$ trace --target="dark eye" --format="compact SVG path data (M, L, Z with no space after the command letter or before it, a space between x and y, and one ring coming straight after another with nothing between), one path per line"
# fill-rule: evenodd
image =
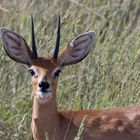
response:
M30 69L29 70L28 72L32 75L30 76L32 76L36 75L35 74L34 70Z
M59 77L59 75L61 72L61 70L57 70L54 74L54 77Z

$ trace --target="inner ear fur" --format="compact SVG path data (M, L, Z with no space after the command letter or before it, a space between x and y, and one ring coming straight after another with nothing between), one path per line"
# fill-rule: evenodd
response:
M13 31L12 31L9 29L5 28L1 28L0 31L3 44L4 48L5 51L10 58L17 62L25 64L28 66L31 65L32 57L32 53L26 42L23 37Z
M71 40L68 44L60 53L59 58L59 62L61 66L69 65L71 64L75 64L81 61L87 56L89 52L91 47L95 44L95 39L96 33L94 31L90 31L90 32L85 33L78 36Z

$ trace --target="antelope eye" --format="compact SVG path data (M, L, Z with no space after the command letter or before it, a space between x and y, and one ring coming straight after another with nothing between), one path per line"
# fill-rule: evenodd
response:
M28 70L28 72L32 75L30 76L34 76L35 75L35 71L31 69Z
M54 77L59 77L59 75L61 72L61 70L57 70L54 74Z

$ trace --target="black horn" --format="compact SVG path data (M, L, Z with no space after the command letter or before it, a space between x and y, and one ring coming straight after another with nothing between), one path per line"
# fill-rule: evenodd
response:
M34 22L32 14L31 16L31 20L32 34L32 59L37 59L38 56L37 55L36 45L35 41L34 28Z
M56 44L53 57L56 61L57 59L59 50L60 40L60 16L59 14L58 21L57 34Z

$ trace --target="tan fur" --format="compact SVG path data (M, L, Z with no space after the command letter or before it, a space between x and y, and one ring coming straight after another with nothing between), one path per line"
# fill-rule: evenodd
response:
M52 76L51 75L51 71L60 64L51 59L38 58L40 59L35 60L31 63L35 66L39 74L38 77L43 74L47 76L47 78L51 81L51 85L53 90L53 97L50 101L45 104L39 104L34 97L32 120L32 127L33 135L35 140L45 140L46 135L46 133L49 139L50 140L73 140L75 136L76 136L81 123L85 115L84 130L84 131L81 136L81 139L86 140L119 140L140 140L140 106L135 106L124 108L111 109L97 110L85 110L71 111L65 110L57 111L56 100L56 96L57 80L54 80ZM35 79L32 81L33 85L33 89L34 93L35 93L38 82L37 84L38 79Z
M84 127L83 132L80 136L80 140L140 140L140 106L134 106L130 107L113 109L91 110L78 110L72 111L64 110L58 111L56 103L56 92L57 88L58 78L54 77L53 73L56 68L62 69L65 66L71 64L75 64L79 62L84 59L87 55L89 51L91 46L95 44L95 32L89 32L80 35L72 40L60 53L59 57L57 61L51 58L38 58L32 61L32 53L28 46L26 42L21 36L10 30L5 28L1 28L0 32L1 32L2 39L4 46L4 48L10 58L18 62L25 64L37 73L32 75L32 85L34 97L33 102L32 122L31 124L34 140L46 140L47 135L49 140L73 140L77 134L82 121L83 121ZM50 84L47 88L48 91L44 92L40 91L39 86L40 82L45 82Z
M102 140L111 139L115 140L119 139L128 140L140 140L140 109L139 111L140 106L133 106L131 107L114 109L98 110L92 110L74 111L61 111L60 114L61 114L67 119L72 122L78 127L79 127L82 120L84 116L87 116L85 121L84 128L84 133L86 133L93 138L90 139L97 140ZM131 117L135 112L135 115L132 119ZM129 111L129 115L125 113Z

